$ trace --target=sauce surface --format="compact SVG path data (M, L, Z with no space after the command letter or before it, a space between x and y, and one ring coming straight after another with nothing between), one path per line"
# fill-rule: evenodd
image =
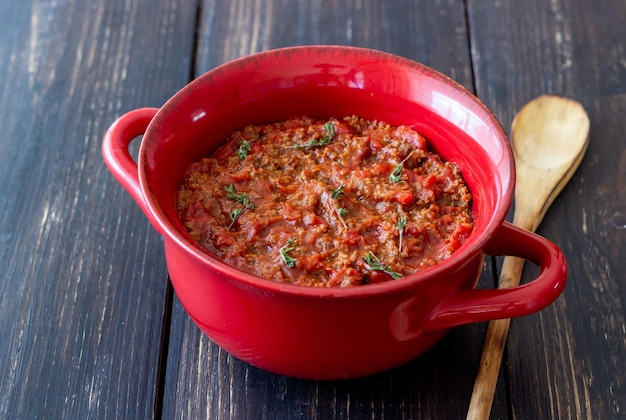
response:
M179 215L191 237L207 251L231 266L266 279L300 285L326 287L343 287L391 281L429 267L447 258L465 242L472 230L471 195L457 166L428 151L426 141L419 133L407 126L393 127L386 123L352 116L339 119L322 120L304 117L271 124L251 125L234 132L212 155L190 165L178 195Z

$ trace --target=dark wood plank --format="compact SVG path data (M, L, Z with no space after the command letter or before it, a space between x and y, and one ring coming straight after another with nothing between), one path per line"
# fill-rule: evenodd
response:
M157 106L188 81L196 7L192 2L176 1L26 2L3 2L0 6L0 120L0 279L0 394L0 418L147 418L154 415L164 311L168 285L161 241L134 203L103 166L100 149L105 128L121 113L139 106Z
M196 72L200 74L218 65L237 57L264 50L297 45L326 44L349 45L376 49L393 53L424 63L448 75L469 89L473 90L472 74L469 63L468 37L463 3L457 0L447 0L438 2L399 0L392 3L351 0L347 1L320 0L309 2L296 2L285 0L264 0L221 2L213 0L204 0Z
M200 333L176 300L173 310L164 399L163 418L221 418L244 419L270 418L283 419L306 418L419 418L428 413L429 418L463 418L468 405L476 368L468 370L468 366L477 366L484 329L483 324L457 328L427 354L396 370L369 378L344 382L312 382L278 376L250 366L231 357ZM197 74L201 73L226 61L256 51L292 45L325 43L362 46L384 50L423 62L453 77L469 88L473 88L463 3L455 1L440 2L436 5L426 1L374 2L349 1L343 2L326 1L308 2L235 0L228 2L205 1L203 5L197 57ZM483 278L488 282L493 278L488 269ZM507 408L503 404L500 411L504 418ZM503 390L499 399L505 401Z
M547 215L539 231L563 248L570 265L569 284L561 299L540 314L513 321L506 366L513 415L518 418L623 418L626 407L626 341L624 337L626 290L624 247L626 243L625 215L626 203L626 152L623 139L623 116L626 109L626 3L620 0L597 2L582 0L563 1L485 2L469 0L469 12L477 90L479 95L507 125L520 107L535 96L546 93L566 96L581 101L591 116L591 145L579 170Z

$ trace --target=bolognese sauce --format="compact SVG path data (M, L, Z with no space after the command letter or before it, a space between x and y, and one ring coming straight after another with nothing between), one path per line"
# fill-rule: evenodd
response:
M212 155L190 165L178 195L179 216L191 237L204 249L233 267L266 279L300 285L326 287L344 287L392 281L432 266L447 258L465 242L472 232L471 194L456 163L444 161L436 154L428 150L425 138L409 126L392 126L384 122L350 116L346 118L322 120L304 116L270 124L250 125L232 133Z

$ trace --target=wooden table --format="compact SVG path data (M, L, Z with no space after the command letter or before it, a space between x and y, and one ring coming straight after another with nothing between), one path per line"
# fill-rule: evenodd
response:
M104 130L122 113L141 106L158 106L196 76L228 60L261 50L300 44L345 44L379 49L417 60L450 76L477 94L495 113L507 130L515 113L527 101L546 92L580 100L591 118L591 143L581 167L550 210L538 232L558 244L567 256L571 272L566 290L554 304L540 313L513 321L492 411L492 418L626 418L626 103L626 2L622 0L415 0L381 1L175 0L7 1L0 3L0 369L0 418L87 418L336 419L464 419L477 370L486 324L457 327L428 353L393 371L362 379L339 382L315 382L276 376L229 357L200 332L188 318L169 285L161 239L133 201L103 166L100 149ZM499 261L486 265L481 282L489 286L497 275Z

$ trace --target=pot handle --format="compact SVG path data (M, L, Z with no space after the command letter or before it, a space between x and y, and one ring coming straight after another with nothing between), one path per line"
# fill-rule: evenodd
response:
M445 329L464 324L524 316L538 311L553 303L565 287L567 276L567 266L564 256L558 247L543 237L517 227L505 221L498 229L485 248L485 253L492 255L509 255L523 258L539 266L541 272L534 280L523 285L502 289L487 289L459 290L433 311L426 328L431 331Z
M152 214L144 198L139 181L138 166L131 156L128 147L133 140L144 133L157 112L159 108L141 108L127 112L119 117L109 128L105 134L102 145L102 151L104 162L118 182L122 185L146 215L157 232L161 233L161 230L153 219Z

